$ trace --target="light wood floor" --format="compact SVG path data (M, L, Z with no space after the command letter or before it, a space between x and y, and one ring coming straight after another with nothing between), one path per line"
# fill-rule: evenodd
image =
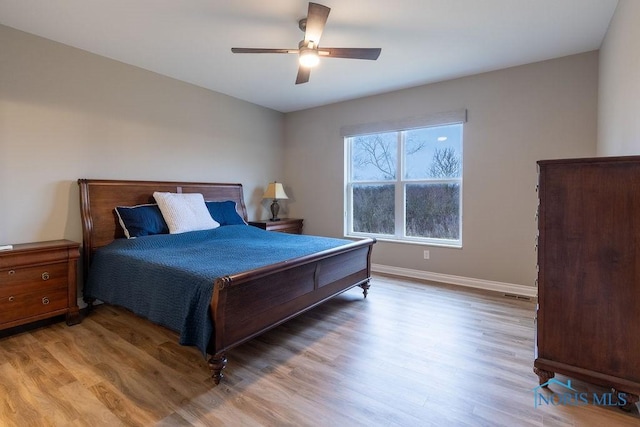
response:
M595 406L545 406L534 408L534 388L539 384L532 370L534 339L534 303L471 290L375 276L368 299L354 289L230 352L225 380L216 388L210 379L206 361L196 349L177 345L177 335L120 309L103 305L73 328L60 323L0 338L0 426L72 425L85 426L147 425L176 426L252 426L256 425L327 426L640 426L639 413L624 413L620 409ZM607 391L575 380L572 384L579 391Z

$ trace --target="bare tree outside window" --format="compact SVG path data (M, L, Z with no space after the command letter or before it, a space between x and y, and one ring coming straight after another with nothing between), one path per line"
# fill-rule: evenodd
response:
M461 159L453 147L447 147L440 149L436 148L434 154L429 173L432 178L446 178L459 177L461 172Z
M353 185L353 228L355 232L394 235L395 223L395 185Z
M426 237L459 240L459 216L460 185L456 183L430 183L428 184L406 184L406 236ZM451 147L441 148L435 148L429 172L429 176L434 179L451 178L459 177L461 173L461 158L456 153L455 149Z
M354 179L361 180L367 180L374 179L384 181L396 179L397 155L397 138L394 133L387 133L385 134L374 134L355 137L353 141L353 161L352 174Z

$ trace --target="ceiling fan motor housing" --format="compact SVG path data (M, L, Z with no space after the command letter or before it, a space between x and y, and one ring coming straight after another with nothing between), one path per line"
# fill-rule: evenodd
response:
M307 18L301 18L298 23L299 29L303 32L307 31L306 30Z

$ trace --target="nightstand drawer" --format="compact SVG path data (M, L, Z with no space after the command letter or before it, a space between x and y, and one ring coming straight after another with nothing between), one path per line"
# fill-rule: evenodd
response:
M65 283L62 287L52 288L47 287L44 289L32 292L0 297L0 323L23 319L58 310L63 310L63 314L68 305L68 291Z
M40 289L44 286L48 288L55 287L66 286L68 279L68 265L65 261L64 263L49 264L30 267L26 267L6 270L0 270L0 297L8 296L12 294L22 293L26 293Z
M21 267L43 264L48 264L62 262L67 262L69 255L69 249L66 247L55 247L48 249L46 245L41 249L36 247L38 244L19 244L14 246L15 250L0 252L0 270L6 270L17 269ZM32 247L36 246L27 251L22 251L19 249L21 246Z

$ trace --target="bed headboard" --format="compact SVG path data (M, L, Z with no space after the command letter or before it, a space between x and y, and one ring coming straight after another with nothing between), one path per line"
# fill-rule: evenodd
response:
M201 193L206 201L235 201L238 213L247 221L247 212L244 202L242 184L222 183L204 183L182 182L149 181L111 180L79 179L81 217L83 233L83 255L85 278L91 261L91 257L95 250L111 242L117 238L123 238L124 234L117 218L114 208L118 206L132 206L140 204L155 203L153 196L154 191L181 193Z

